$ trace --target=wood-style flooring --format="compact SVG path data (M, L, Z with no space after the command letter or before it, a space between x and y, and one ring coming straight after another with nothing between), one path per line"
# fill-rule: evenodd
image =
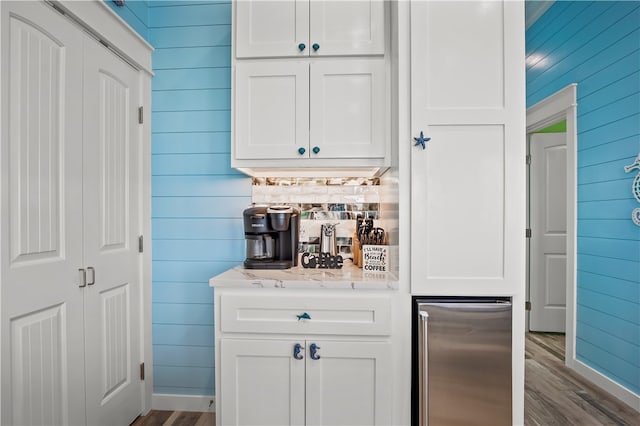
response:
M525 359L525 426L577 425L584 426L611 425L640 425L640 414L624 403L601 389L564 366L565 346L565 335L553 333L528 333L526 340Z
M138 417L130 426L215 426L215 413L209 412L205 413L195 412L173 411L168 411L152 410L145 416Z
M579 376L564 366L564 334L544 333L528 333L526 339L525 362L525 426L565 426L569 425L584 426L614 425L623 426L640 426L640 414L625 404ZM131 426L215 426L215 417L213 413L154 411L143 417L139 417Z

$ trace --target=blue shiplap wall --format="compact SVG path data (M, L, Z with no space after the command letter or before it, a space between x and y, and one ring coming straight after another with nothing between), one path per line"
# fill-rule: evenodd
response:
M103 0L110 7L134 29L143 37L148 40L148 5L149 1L145 0L127 0L123 6L118 6L111 0Z
M121 9L109 1L105 2L154 46L152 92L152 159L153 329L154 393L194 395L214 395L214 367L213 291L208 285L209 278L244 260L244 243L240 212L250 203L250 179L230 168L231 1L201 1L128 0Z
M526 33L527 66L527 106L532 105L571 83L578 83L578 102L577 113L578 149L577 309L576 350L578 359L634 392L640 394L640 229L631 222L631 210L640 206L632 196L631 186L635 173L624 173L623 166L631 164L640 151L640 1L606 2L556 2Z
M153 56L154 79L152 85L152 165L153 317L154 393L214 395L214 334L213 291L208 285L209 278L244 260L244 245L241 212L250 202L250 179L230 168L231 32L231 2L191 1L149 1L148 39L156 49Z

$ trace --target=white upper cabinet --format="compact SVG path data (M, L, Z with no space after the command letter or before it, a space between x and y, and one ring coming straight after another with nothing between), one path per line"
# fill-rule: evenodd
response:
M383 59L352 59L348 60L316 62L312 63L283 61L252 61L238 62L236 66L236 100L235 159L323 159L360 158L383 159L386 153L385 122L385 76Z
M360 1L317 1L302 0L262 1L236 1L236 58L331 56L348 55L383 55L385 50L384 27L384 2L379 0Z
M307 153L309 142L309 64L305 62L252 61L236 63L235 110L235 158L240 159L288 158L297 158ZM303 150L301 155L299 149Z
M311 155L321 158L385 158L385 134L385 74L384 59L359 59L357 60L328 61L311 63L310 94L310 139Z
M231 166L253 176L269 176L310 174L318 176L340 173L353 176L369 176L377 174L389 167L391 154L390 133L390 56L387 51L388 18L385 14L390 5L382 0L326 1L311 0L252 1L234 1L234 31L232 148Z
M379 0L335 1L322 1L312 0L310 8L310 47L309 54L313 56L318 55L383 55L385 51L384 24L384 2Z
M524 32L521 2L503 1L433 2L411 2L411 124L413 137L419 137L421 132L432 139L423 146L414 146L411 153L412 233L411 247L412 289L413 294L511 294L524 280L525 177L524 92Z

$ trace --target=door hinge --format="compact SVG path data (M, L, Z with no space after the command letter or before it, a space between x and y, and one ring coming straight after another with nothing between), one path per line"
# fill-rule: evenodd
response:
M526 301L525 304L525 310L527 311L531 311L531 303L530 301Z
M532 236L532 230L529 228L525 230L525 234L526 238L531 238Z
M140 380L144 380L145 379L145 375L144 362L140 364Z
M144 236L140 235L138 241L138 249L139 253L143 253L144 248L144 244L143 237Z
M526 155L526 165L531 165L532 159L532 158L531 154L527 154L529 155Z
M139 124L143 124L144 112L143 106L140 106L138 109L138 120Z

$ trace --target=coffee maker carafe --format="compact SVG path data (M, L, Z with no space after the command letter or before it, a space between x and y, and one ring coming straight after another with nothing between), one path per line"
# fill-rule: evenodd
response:
M299 239L299 211L289 206L254 206L244 210L243 215L245 239L246 243L246 259L243 266L248 269L287 269L293 266L297 266L298 260L297 254Z

